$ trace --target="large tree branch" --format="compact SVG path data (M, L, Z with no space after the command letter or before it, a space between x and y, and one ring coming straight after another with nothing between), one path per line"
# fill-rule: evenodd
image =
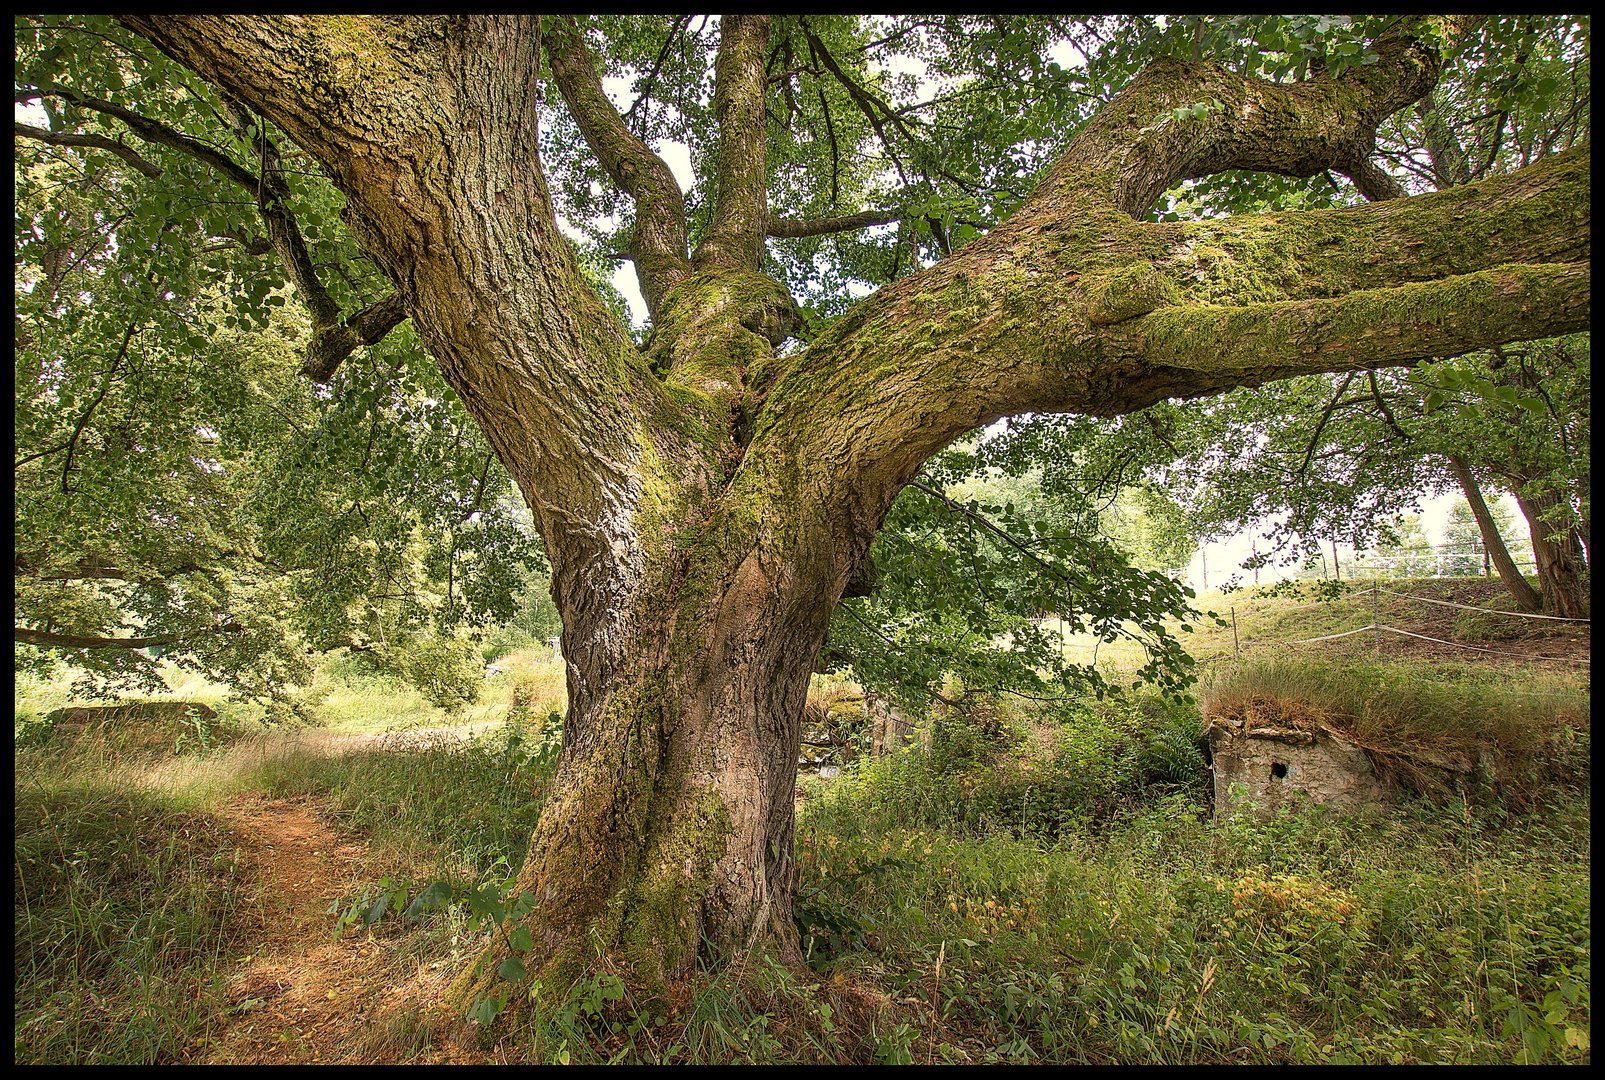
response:
M770 24L770 16L726 15L721 20L721 40L716 59L714 103L718 130L714 214L708 232L693 258L700 265L722 265L756 271L759 267L768 220L764 96L766 82L764 68Z
M766 228L767 236L775 238L804 238L862 229L897 222L903 219L904 215L900 210L882 210L811 220L769 217Z
M540 157L537 97L541 83L542 21L532 16L359 17L331 16L125 16L126 24L282 129L321 164L347 199L344 218L365 254L394 282L423 341L529 502L552 561L555 596L567 614L564 651L579 657L625 635L631 598L644 581L648 522L671 528L686 516L685 500L717 483L705 433L730 430L730 415L701 394L668 394L623 327L589 286L556 220Z
M1360 370L1587 328L1590 309L1588 158L1584 148L1517 173L1449 191L1344 210L1260 215L1181 225L1147 224L1079 200L1035 200L1008 221L930 269L897 282L856 306L793 361L795 367L769 391L749 454L787 439L802 453L833 457L848 480L831 494L860 529L873 529L890 498L928 455L972 427L1022 411L1071 411L1111 415L1133 411L1166 397L1196 396L1306 373ZM819 443L799 441L799 432L821 432Z
M163 170L123 143L103 136L68 132L55 132L19 121L15 121L15 135L52 145L95 148L107 151L117 156L147 177L156 178L163 174Z
M1042 200L1093 193L1134 217L1144 214L1162 192L1180 181L1240 168L1308 178L1328 169L1360 169L1374 149L1376 127L1384 118L1425 95L1436 82L1441 60L1423 33L1428 20L1414 16L1404 18L1372 44L1379 60L1373 65L1355 67L1335 77L1321 76L1286 86L1237 74L1215 65L1162 58L1152 63L1084 128L1032 198ZM1177 118L1171 110L1202 103L1206 115Z
M376 344L407 317L406 305L399 293L393 293L364 308L338 324L315 331L307 346L306 355L300 370L302 374L320 383L328 381L343 360L359 346Z
M570 113L604 170L636 203L636 217L629 251L638 271L650 312L655 315L667 291L691 272L687 256L686 218L683 194L666 163L629 130L603 90L591 55L574 17L553 18L543 37L554 81Z
M97 650L102 649L133 650L148 647L175 644L218 633L243 633L244 627L230 623L210 629L138 638L126 638L61 634L17 626L14 630L14 641L43 647Z

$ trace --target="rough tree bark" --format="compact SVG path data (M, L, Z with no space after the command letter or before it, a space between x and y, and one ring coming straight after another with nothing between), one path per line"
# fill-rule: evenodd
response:
M1286 87L1245 79L1208 64L1155 62L1082 131L1036 192L1012 218L936 265L861 302L804 351L777 357L796 312L783 287L756 272L766 231L762 89L767 17L726 17L714 70L719 137L712 227L690 255L682 197L669 172L606 102L580 28L570 20L508 17L125 17L126 24L276 124L321 162L348 200L345 218L362 248L393 280L422 338L528 498L552 562L571 700L558 776L520 879L540 900L528 920L547 979L573 970L594 946L618 951L645 978L677 976L701 953L767 952L795 958L793 805L801 707L830 612L897 493L927 457L961 434L1001 416L1035 409L1118 415L1172 396L1200 395L1307 372L1352 370L1580 329L1589 321L1589 165L1586 150L1463 189L1354 209L1154 225L1138 219L1169 185L1224 169L1367 172L1375 124L1431 88L1440 61L1412 18L1377 42L1378 64ZM636 202L633 257L654 317L650 345L638 351L584 283L555 223L535 139L542 48L559 93L609 174ZM1175 121L1172 107L1215 97L1226 106L1202 120Z
M1455 455L1446 455L1446 459L1469 505L1490 558L1502 581L1521 611L1538 612L1543 609L1543 597L1523 576L1511 557L1469 464L1462 458Z
M1529 526L1529 533L1534 554L1543 610L1565 618L1587 618L1590 604L1585 580L1586 564L1578 529L1572 525L1556 525L1547 515L1561 507L1564 499L1559 493L1541 488L1530 476L1513 473L1506 475L1512 492Z

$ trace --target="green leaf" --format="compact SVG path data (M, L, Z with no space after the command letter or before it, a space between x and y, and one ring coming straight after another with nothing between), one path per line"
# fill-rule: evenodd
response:
M510 944L513 949L519 952L526 952L533 948L533 938L531 932L527 927L519 926L514 929L510 935Z
M522 982L529 974L522 960L516 956L509 956L502 962L497 971L498 976L503 980L514 983Z
M533 894L526 890L519 895L508 910L508 918L515 920L519 920L535 910L538 902Z
M380 920L388 909L390 902L390 896L388 892L381 892L377 898L362 911L361 924L365 929Z
M493 1023L505 1004L502 999L492 996L479 999L469 1012L467 1018L483 1025L489 1025Z
M403 915L408 918L415 918L420 914L448 903L452 896L452 890L447 882L440 880L432 883L422 890L407 908Z

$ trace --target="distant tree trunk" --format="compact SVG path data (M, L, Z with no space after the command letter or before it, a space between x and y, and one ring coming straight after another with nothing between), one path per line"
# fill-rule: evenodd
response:
M1466 461L1458 456L1448 455L1447 459L1473 514L1483 540L1486 555L1490 557L1503 582L1520 609L1529 612L1540 612L1543 607L1543 597L1525 578L1515 564L1481 493L1479 484Z
M1545 521L1543 514L1561 504L1561 496L1552 492L1533 492L1527 484L1515 484L1513 493L1528 522L1544 611L1568 618L1587 618L1589 604L1584 579L1586 564L1578 530L1571 525L1557 527Z

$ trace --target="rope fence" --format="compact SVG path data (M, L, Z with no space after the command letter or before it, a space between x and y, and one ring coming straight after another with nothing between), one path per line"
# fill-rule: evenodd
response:
M1484 613L1589 625L1592 620L1487 608L1401 593L1381 587L1373 582L1370 587L1373 621L1365 626L1346 631L1302 639L1240 642L1237 635L1235 607L1230 608L1233 634L1234 658L1240 656L1242 648L1314 643L1348 637L1370 631L1378 635L1377 645L1380 651L1380 632L1386 632L1443 645L1517 659L1591 665L1591 659L1523 654L1429 636L1381 623L1378 608L1378 596L1382 593L1409 600Z
M1401 593L1376 586L1372 586L1378 591L1394 596L1442 606L1465 609L1490 614L1497 614L1536 619L1589 624L1590 619L1572 618L1498 609L1493 609Z

